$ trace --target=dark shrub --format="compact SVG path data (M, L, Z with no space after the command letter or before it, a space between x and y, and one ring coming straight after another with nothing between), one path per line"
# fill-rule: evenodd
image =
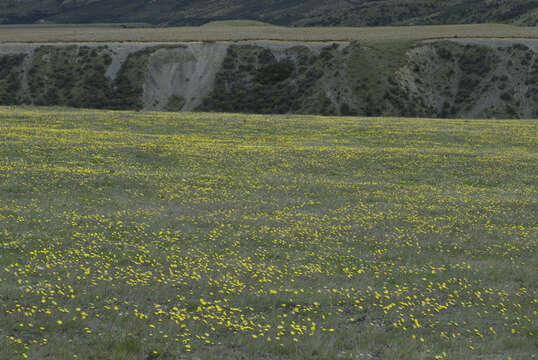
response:
M288 62L279 62L281 63L271 64L266 66L260 69L257 74L256 79L259 82L263 84L275 84L279 82L283 81L289 78L293 72L295 68L293 64Z

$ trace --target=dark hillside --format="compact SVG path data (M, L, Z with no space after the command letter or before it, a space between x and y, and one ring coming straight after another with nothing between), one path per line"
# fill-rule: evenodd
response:
M198 25L217 20L242 19L266 21L273 24L291 26L332 26L336 25L357 26L406 25L413 24L445 24L499 22L513 23L535 26L538 18L538 0L358 0L274 0L270 1L248 0L78 0L0 0L0 23L32 23L36 22L71 23L145 22L157 25Z

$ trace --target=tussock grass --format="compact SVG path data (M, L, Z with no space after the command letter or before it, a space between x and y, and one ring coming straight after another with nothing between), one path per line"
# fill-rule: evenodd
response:
M235 27L240 26L238 27L245 26L275 26L275 25L268 23L260 21L250 20L223 20L221 21L213 21L202 25L203 27L212 26L230 26Z
M0 43L50 43L73 42L167 42L190 41L231 41L254 40L297 41L346 41L417 40L447 38L519 38L534 39L538 38L538 29L534 27L525 27L497 24L422 26L384 27L354 27L292 28L288 27L249 25L242 22L241 26L220 25L196 27L146 28L135 28L129 29L80 25L76 26L50 26L37 28L33 26L0 26Z

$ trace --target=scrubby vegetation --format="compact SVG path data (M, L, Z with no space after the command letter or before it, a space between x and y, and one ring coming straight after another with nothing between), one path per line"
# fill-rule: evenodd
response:
M405 84L400 90L411 96L418 109L422 108L422 114L436 114L440 117L474 117L478 116L490 118L538 117L538 110L533 104L537 103L533 95L538 89L538 80L531 70L537 61L536 52L523 44L515 44L507 46L486 46L482 43L441 41L434 43L432 48L417 48L410 57L406 72L401 78Z
M23 71L22 66L25 58L25 54L18 54L12 55L8 54L6 55L0 55L0 104L9 105L16 105L22 103L21 95L22 77L22 73Z
M38 105L64 105L77 107L98 108L108 107L113 96L108 80L104 74L112 59L105 51L106 47L92 47L71 45L63 47L47 46L39 47L32 56L32 65L28 72L28 87L29 97L23 101Z
M165 110L170 111L181 111L185 103L185 99L183 97L176 95L174 95L169 98L168 104L166 105Z
M143 106L142 102L143 90L143 86L146 74L148 58L155 49L149 48L129 54L127 58L118 73L113 85L116 91L117 99L115 99L115 107L122 109L141 109Z
M330 53L336 49L327 47L320 56L314 53L307 47L303 46L289 47L278 59L273 52L260 46L244 45L237 45L229 48L221 70L217 75L214 89L199 110L213 110L233 112L276 113L311 113L330 114L336 112L331 102L319 89L323 86L324 72L332 57Z
M305 114L430 117L466 117L527 118L538 117L538 57L529 42L464 40L426 42L385 40L368 42L344 42L321 44L298 43L274 44L257 42L227 45L208 43L201 44L210 52L217 51L222 60L214 61L216 52L206 58L196 57L185 44L127 46L131 50L113 66L118 72L108 72L112 62L122 50L122 45L101 46L91 45L40 46L32 53L5 55L1 57L0 104L66 105L77 107L115 109L142 109L150 106L169 111L180 111L188 101L192 101L193 92L188 99L174 95L198 87L200 76L210 70L216 74L199 89L207 87L192 108L201 111L263 113L292 113ZM159 94L160 80L169 93ZM178 57L173 50L184 49L184 55ZM160 56L152 57L158 50Z
M0 56L1 73L0 82L0 104L5 105L17 104L44 105L55 105L85 108L112 109L142 109L143 88L146 77L147 65L149 56L159 49L168 48L174 48L180 45L163 45L147 47L128 55L114 78L107 77L106 72L111 63L113 54L106 45L102 46L66 45L68 46L40 46L32 53L27 76L27 83L24 84L21 67L24 59L30 55L8 55ZM170 110L178 111L178 100L170 102ZM26 84L26 89L22 92L22 86Z

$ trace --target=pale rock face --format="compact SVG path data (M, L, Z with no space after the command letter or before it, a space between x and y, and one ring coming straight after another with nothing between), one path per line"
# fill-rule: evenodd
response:
M165 110L169 104L170 99L175 97L183 99L182 111L192 111L197 107L212 89L216 74L224 59L228 45L216 43L212 44L191 43L181 47L170 49L159 49L150 56L143 91L143 98L144 108L155 110Z

